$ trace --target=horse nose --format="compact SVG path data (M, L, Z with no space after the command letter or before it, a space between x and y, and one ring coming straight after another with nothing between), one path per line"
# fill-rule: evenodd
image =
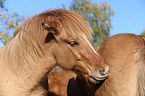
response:
M109 65L108 67L107 65L105 69L99 69L98 68L97 73L99 77L105 77L108 76L109 69ZM99 75L100 75L101 76L99 76Z
M93 73L89 74L89 75L91 79L92 82L92 78L94 83L94 80L96 84L97 83L104 80L108 77L109 67L110 66L106 66L105 69L98 69L96 73L97 74L91 74Z

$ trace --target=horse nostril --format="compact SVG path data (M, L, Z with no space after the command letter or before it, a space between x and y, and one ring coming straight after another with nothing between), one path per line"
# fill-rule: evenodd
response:
M98 69L98 72L101 74L99 75L106 76L109 71L109 66L108 66L104 69Z
M104 69L100 69L98 70L101 75L106 75L109 71L109 66L108 66Z
M95 83L105 80L108 76L109 66L108 66L104 69L99 69L97 70L97 74L91 73L89 74L90 78L90 81L94 83L95 81ZM96 72L95 71L95 73L96 73Z

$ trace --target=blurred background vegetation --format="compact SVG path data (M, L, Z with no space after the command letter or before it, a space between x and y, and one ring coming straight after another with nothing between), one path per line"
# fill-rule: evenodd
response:
M9 41L12 36L11 37L10 32L12 34L17 27L24 19L24 17L22 16L20 16L16 13L10 13L12 14L9 13L7 8L5 8L4 4L6 0L1 0L0 3L0 39L3 44L6 45L8 41Z
M103 1L102 0L99 4L97 3L92 3L91 0L72 0L72 1L69 7L69 10L73 11L77 13L83 17L84 19L88 21L91 27L95 34L93 36L92 44L96 47L98 46L105 40L110 36L110 30L112 27L111 23L111 19L114 14L114 12L110 5L107 2ZM9 9L5 8L4 4L6 0L1 0L0 3L0 40L5 46L7 43L11 38L14 31L21 22L25 20L25 18L16 13L9 13ZM144 34L145 36L145 28L142 33L142 35ZM62 4L62 8L65 8L65 5Z
M70 6L70 10L74 11L80 15L86 20L88 21L92 29L95 34L93 36L93 40L92 42L95 47L99 46L104 40L110 36L110 30L112 27L111 22L111 18L114 14L114 12L110 5L106 4L108 3L103 1L101 2L100 3L100 4L90 2L92 1L90 0L73 0Z
M143 29L143 33L142 31L141 35L145 35L145 29Z

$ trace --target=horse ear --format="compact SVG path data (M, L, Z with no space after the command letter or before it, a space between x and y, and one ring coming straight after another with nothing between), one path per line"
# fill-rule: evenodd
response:
M58 22L52 21L48 21L50 22L47 21L45 22L43 22L42 25L43 28L48 31L48 33L45 38L45 41L43 42L48 43L52 40L55 40L55 36L58 34L57 23Z
M43 24L42 22L42 27L47 30L49 31L51 27L50 26L50 25L45 22Z
M58 33L56 26L56 22L43 22L42 25L42 27L51 33L55 35L57 35L57 31Z

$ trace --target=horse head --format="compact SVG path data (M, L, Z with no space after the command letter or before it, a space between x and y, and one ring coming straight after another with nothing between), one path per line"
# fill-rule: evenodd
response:
M56 62L56 64L63 68L68 70L72 70L76 72L78 76L79 76L84 79L89 80L95 83L101 80L105 80L108 75L107 73L109 69L109 68L105 63L103 57L95 51L90 42L90 39L92 31L87 22L80 16L75 13L71 11L65 10L57 10L53 11L47 12L40 16L46 15L48 19L43 22L42 21L42 26L45 30L46 35L45 42L49 44L51 42L53 42L53 54L55 58Z

